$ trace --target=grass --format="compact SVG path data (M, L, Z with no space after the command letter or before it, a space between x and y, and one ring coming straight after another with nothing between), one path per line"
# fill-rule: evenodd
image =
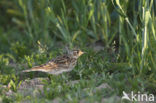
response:
M67 0L39 0L41 1L33 0L2 0L0 3L0 59L0 102L20 102L24 101L37 102L49 102L54 99L59 98L60 102L79 102L84 100L86 102L102 102L102 99L106 98L109 103L115 102L117 96L121 99L122 93L124 91L128 93L132 91L146 93L153 93L155 96L156 69L155 71L156 65L155 66L156 58L156 35L155 37L156 23L155 11L156 3L154 0L144 0L140 1L136 0L78 0L71 1ZM35 65L39 65L63 53L64 49L67 45L70 49L77 47L88 53L79 58L77 65L73 71L69 73L64 73L58 76L44 74L44 77L49 77L49 81L44 80L44 93L41 97L35 96L22 96L18 91L18 86L21 82L30 78L32 79L36 77L36 73L28 73L23 81L21 75L16 75L21 71L30 68ZM97 46L94 42L101 40L105 49L100 51L95 51L91 45ZM10 90L14 91L14 96L8 96L4 93L9 90L8 88L4 89L1 86L10 84ZM104 83L108 84L112 88L104 88L97 90L95 89L99 86ZM75 84L69 84L73 81L79 81ZM111 45L115 45L116 51L112 51L114 47ZM43 75L38 74L39 77Z

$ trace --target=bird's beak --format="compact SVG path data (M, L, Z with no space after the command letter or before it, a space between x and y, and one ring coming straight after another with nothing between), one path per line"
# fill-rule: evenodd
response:
M85 54L83 53L87 53L85 52L80 51L79 54L80 55Z

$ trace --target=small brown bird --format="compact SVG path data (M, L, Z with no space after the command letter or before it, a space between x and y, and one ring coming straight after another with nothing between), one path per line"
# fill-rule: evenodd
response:
M71 50L73 51L69 51L68 53L61 56L59 56L53 59L45 64L39 65L41 66L36 66L32 68L29 70L24 70L23 72L39 71L44 72L51 74L55 74L56 75L60 74L64 72L68 72L72 70L75 66L77 62L77 59L83 54L85 53L80 50Z

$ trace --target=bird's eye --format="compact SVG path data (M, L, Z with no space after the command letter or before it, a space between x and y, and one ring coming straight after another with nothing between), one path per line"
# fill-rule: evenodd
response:
M78 53L78 51L74 51L73 54L73 55L77 55Z

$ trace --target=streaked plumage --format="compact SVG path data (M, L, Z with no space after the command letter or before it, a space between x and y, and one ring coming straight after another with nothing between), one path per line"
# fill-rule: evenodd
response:
M72 50L71 52L70 50L68 54L64 54L63 56L59 56L54 59L53 59L45 64L39 65L41 66L36 66L32 68L29 70L25 70L22 72L26 72L37 71L46 72L50 74L54 74L56 75L60 74L64 72L68 72L72 70L75 66L77 62L78 57L79 57L84 53L80 50Z

